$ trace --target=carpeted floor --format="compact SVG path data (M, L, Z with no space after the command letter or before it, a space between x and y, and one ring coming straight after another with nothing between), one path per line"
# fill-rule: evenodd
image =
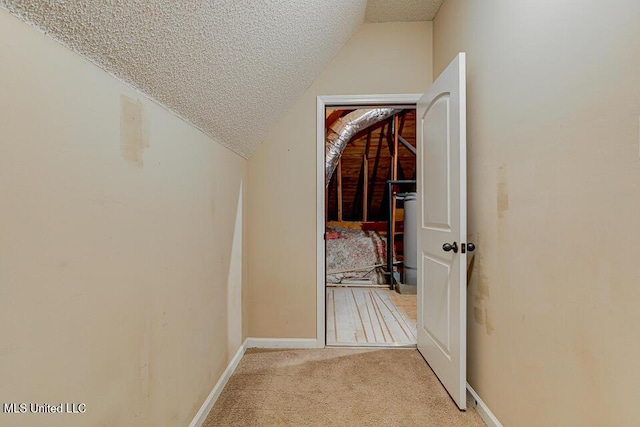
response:
M414 350L364 350L333 349L280 350L248 350L204 423L204 427L221 426L413 426L486 426L472 407L465 412L459 411L419 353Z
M388 291L390 298L398 309L405 315L414 322L417 322L417 295L400 294L394 291Z

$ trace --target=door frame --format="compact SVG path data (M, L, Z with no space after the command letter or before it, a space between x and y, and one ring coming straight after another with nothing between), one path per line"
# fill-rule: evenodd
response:
M326 347L326 282L326 258L324 234L325 230L325 128L325 108L329 106L381 106L393 104L416 104L423 94L382 94L378 95L330 95L317 97L317 119L316 126L317 130L316 177L316 239L317 261L316 267L317 279L317 306L316 310L317 336L317 347L322 348Z

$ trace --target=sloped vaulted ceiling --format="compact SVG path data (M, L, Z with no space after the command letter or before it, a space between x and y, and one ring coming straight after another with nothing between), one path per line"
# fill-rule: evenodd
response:
M368 0L365 16L366 22L391 22L428 21L433 20L444 0Z
M161 103L240 155L248 157L262 140L271 126L320 73L364 20L367 0L204 0L185 2L166 0L94 0L72 1L46 0L0 0L0 5ZM389 5L395 9L411 6L416 0L378 0L374 12L380 16ZM427 3L441 3L442 0L422 0Z

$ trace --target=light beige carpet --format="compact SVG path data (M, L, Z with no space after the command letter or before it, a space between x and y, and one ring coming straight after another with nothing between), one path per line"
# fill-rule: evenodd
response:
M398 309L406 316L414 322L417 322L417 295L400 294L394 291L388 291L390 298Z
M248 350L204 423L204 427L221 426L416 426L486 426L473 408L461 413L418 352L414 350L360 350L333 349L278 350Z

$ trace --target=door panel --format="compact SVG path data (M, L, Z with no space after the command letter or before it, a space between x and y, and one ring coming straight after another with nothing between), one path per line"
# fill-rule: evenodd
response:
M466 241L466 106L465 55L461 52L443 72L417 104L417 158L418 178L417 185L419 217L417 236L418 253L422 262L418 263L418 348L460 409L466 409L466 256L462 249ZM444 251L444 243L455 244L458 250Z
M445 94L434 101L423 117L424 129L424 143L423 156L430 156L429 162L430 168L422 169L423 195L423 227L450 230L450 188L449 181L450 159L450 142L448 125L450 108L449 101L449 95ZM423 164L428 160L423 158Z
M425 255L423 258L423 268L426 276L430 278L430 286L425 287L422 295L423 303L430 302L430 306L436 307L440 310L429 310L424 313L422 326L429 337L439 346L443 353L450 358L450 343L451 323L450 325L451 291L449 278L450 276L450 267L449 263L439 260L431 258Z

